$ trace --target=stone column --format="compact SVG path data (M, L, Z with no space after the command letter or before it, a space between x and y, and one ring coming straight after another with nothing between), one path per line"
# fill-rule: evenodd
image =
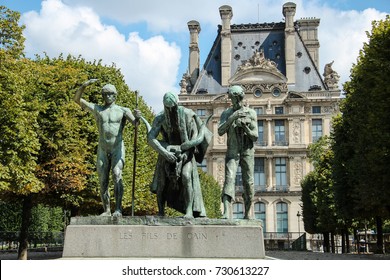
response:
M232 8L228 5L224 5L219 8L219 10L222 22L221 37L221 82L222 86L228 86L229 84L228 82L231 76L231 54L232 50L231 39L231 29L230 27L231 19L233 16Z
M272 119L266 119L267 127L267 146L272 146Z
M316 18L303 18L299 20L297 20L297 24L299 25L299 29L300 33L305 45L307 48L317 68L319 67L319 49L320 45L318 39L318 27L320 23L320 19Z
M267 175L267 189L268 191L272 191L273 189L273 157L271 156L267 156L266 158L268 166Z
M200 62L200 52L198 44L198 40L199 34L201 30L199 22L192 20L187 23L190 33L189 55L189 69L188 67L190 77L191 85L193 86L199 76Z
M296 53L295 42L295 37L294 18L296 10L296 3L289 2L283 5L283 14L285 18L285 48L286 70L286 76L288 80L287 83L290 84L295 84L295 57Z

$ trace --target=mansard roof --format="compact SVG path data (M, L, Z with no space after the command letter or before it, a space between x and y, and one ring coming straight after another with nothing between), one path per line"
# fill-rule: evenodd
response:
M285 77L278 77L284 80L286 75L285 54L285 23L281 22L273 23L239 24L235 24L231 25L231 74L232 80L238 69L253 57L254 53L261 51L266 59L274 63L279 73ZM325 84L299 33L298 28L295 28L296 56L295 64L296 82L289 90L300 91L307 91L311 88L316 87L325 90L327 89ZM208 93L213 93L217 94L226 92L227 89L221 85L221 26L219 26L217 35L195 85L192 93L206 89ZM269 73L263 72L260 73L259 69L253 69L252 73L246 72L247 78L251 75L257 79L270 79ZM257 75L266 75L262 77Z

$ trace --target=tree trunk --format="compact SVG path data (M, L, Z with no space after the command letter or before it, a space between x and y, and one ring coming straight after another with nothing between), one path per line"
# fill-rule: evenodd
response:
M355 248L355 252L358 252L360 254L359 246L359 242L357 230L358 229L354 228L354 240Z
M334 234L335 233L331 232L331 248L333 255L335 252L335 241Z
M326 233L323 233L324 241L323 248L324 246L324 252L329 253L330 251L329 237L329 233L328 232L324 232Z
M30 196L26 196L23 201L22 218L19 240L18 259L21 260L27 260L28 238L28 230L31 222L32 210L32 197Z
M346 246L346 253L350 253L351 251L349 240L349 231L347 228L345 232Z
M376 218L377 232L377 248L375 252L375 253L380 254L384 254L383 237L383 222L381 217L377 216Z
M342 254L345 254L346 252L346 238L345 231L343 230L341 235L342 235L341 245L342 247Z

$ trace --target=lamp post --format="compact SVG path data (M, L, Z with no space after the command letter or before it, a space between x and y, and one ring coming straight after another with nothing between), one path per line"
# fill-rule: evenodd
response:
M298 210L297 215L298 223L298 227L299 237L300 235L300 220L301 214Z

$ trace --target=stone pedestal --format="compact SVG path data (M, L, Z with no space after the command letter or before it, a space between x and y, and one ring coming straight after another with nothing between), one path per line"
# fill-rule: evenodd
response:
M256 220L227 220L202 218L196 219L170 218L149 216L141 217L97 217L73 217L66 231L63 255L64 258L249 258L265 258L264 242L261 222Z

